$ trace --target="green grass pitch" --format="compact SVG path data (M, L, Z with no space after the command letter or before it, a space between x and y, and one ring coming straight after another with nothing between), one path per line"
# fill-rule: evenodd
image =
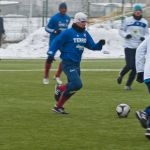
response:
M0 150L149 150L150 146L150 142L144 136L144 131L135 117L135 111L143 108L149 104L150 100L145 85L134 82L132 91L125 91L124 88L126 77L125 77L122 85L117 85L116 80L119 71L88 71L80 73L83 81L83 88L74 96L68 102L65 106L66 110L71 114L65 116L53 113L51 109L55 103L53 98L55 81L53 79L54 71L51 72L50 85L42 85L44 60L1 60L0 63ZM110 59L102 60L83 60L81 64L81 69L118 69L122 68L124 64L124 60L119 59L117 60ZM132 109L127 119L119 119L116 114L115 109L119 103L127 103ZM59 61L53 63L53 68L57 67ZM66 79L63 74L62 78L65 83Z

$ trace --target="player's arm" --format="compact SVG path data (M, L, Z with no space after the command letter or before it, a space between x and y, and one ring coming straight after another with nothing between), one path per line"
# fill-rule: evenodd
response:
M67 38L67 34L65 31L63 32L56 37L52 42L50 47L49 48L48 52L47 53L48 55L54 58L55 55L58 49L61 49L65 42L66 42Z
M149 32L148 23L147 21L144 33L144 35L140 37L140 40L143 41L149 36Z
M145 37L147 38L149 35L149 26L147 21L147 25L145 31Z
M147 52L147 43L149 39L150 41L150 36L149 38L143 41L137 49L136 52L136 64L137 78L136 80L140 83L142 83L144 79L143 77L144 73L145 58L145 56Z
M61 32L58 28L58 24L57 19L53 18L52 17L46 26L45 29L46 33L47 32L51 34L51 33L58 34Z
M119 35L124 38L128 39L132 38L132 35L131 34L127 32L127 26L126 19L124 19L122 24L119 30Z
M147 51L147 43L148 41L146 40L150 40L150 36L149 38L143 41L139 46L136 51L136 68L137 72L144 72L145 57L145 55Z
M86 32L87 39L85 47L92 50L102 50L103 45L105 45L105 40L103 39L98 41L100 42L96 43L94 41L88 32Z

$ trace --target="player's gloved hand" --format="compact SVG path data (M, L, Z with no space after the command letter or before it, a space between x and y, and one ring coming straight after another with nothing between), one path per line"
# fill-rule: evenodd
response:
M143 41L146 39L144 37L140 37L140 40Z
M136 81L140 83L143 83L144 81L144 77L143 79L144 75L144 72L140 72L136 74L138 75L137 76Z
M57 35L61 33L61 30L56 30L53 32Z
M105 40L103 39L101 39L98 43L102 45L102 46L105 45Z
M128 36L127 34L125 38L127 39L131 39L132 37L131 33L130 35L129 33Z

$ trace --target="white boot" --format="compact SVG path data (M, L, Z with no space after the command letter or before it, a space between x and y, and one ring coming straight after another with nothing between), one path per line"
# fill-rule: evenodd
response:
M43 84L47 85L48 83L49 85L49 79L48 78L44 78L43 80Z
M54 78L59 86L60 84L61 86L62 82L60 78L61 77L54 77Z

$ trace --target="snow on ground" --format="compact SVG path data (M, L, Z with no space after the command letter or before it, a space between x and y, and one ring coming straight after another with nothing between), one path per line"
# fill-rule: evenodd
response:
M49 35L45 32L44 28L41 28L39 29L30 35L24 40L19 43L9 45L6 49L0 48L0 58L3 59L22 59L43 58L47 57L48 43L49 39ZM120 58L124 57L123 49L122 45L123 39L119 36L118 31L118 29L102 28L100 28L95 25L88 27L88 30L91 34L95 42L98 42L100 38L101 39L106 39L107 41L106 45L103 47L102 51L93 52L93 51L86 49L85 50L83 54L83 59L89 59L108 58ZM56 57L59 57L59 53L60 55L59 51L56 55Z

